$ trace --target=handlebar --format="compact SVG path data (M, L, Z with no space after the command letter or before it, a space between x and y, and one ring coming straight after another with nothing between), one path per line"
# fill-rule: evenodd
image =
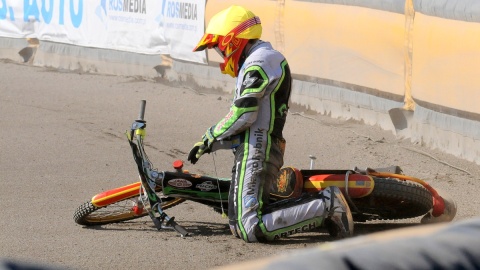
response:
M140 109L138 120L140 121L144 121L144 117L146 104L146 100L141 100Z

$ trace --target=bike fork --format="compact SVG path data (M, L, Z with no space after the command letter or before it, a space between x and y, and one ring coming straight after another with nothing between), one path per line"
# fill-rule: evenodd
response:
M174 221L174 217L170 217L165 213L162 210L159 203L157 203L152 206L152 209L148 212L157 230L168 229L172 229L178 232L181 236L181 237L185 237L189 235L188 231L186 229L179 225ZM154 214L157 212L158 216Z

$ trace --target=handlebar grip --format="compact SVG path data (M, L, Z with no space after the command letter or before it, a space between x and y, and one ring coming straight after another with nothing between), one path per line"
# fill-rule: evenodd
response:
M176 223L177 222L172 221L171 224L171 225L174 229L176 231L181 234L182 237L185 237L189 235L188 231L186 231L186 229Z
M182 237L185 237L189 235L188 231L184 228L178 224L173 220L176 218L172 217L167 221L166 225L169 226L179 233L180 233Z
M141 102L139 116L138 120L139 120L143 121L144 119L145 110L146 104L146 100L141 100Z

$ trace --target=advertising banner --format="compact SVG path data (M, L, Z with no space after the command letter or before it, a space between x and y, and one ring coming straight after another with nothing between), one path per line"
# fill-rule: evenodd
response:
M35 20L34 18L24 17L24 10L22 1L14 0L10 0L12 5L5 0L0 0L0 37L21 38L36 37L34 28Z
M205 1L189 0L174 1L166 0L0 0L0 36L17 38L28 37L35 37L40 40L71 44L82 46L118 50L146 54L169 54L174 58L201 63L206 63L206 56L204 52L194 54L192 50L203 34L204 28Z

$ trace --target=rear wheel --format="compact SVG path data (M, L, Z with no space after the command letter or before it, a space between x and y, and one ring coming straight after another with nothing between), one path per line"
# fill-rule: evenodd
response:
M385 220L404 219L422 216L428 212L433 206L433 198L430 192L422 186L416 183L408 181L404 181L393 178L385 178L373 177L375 184L374 189L370 195L363 198L352 199L359 212L355 212L353 207L352 210L355 221L377 220L381 219Z
M86 226L101 225L131 220L143 217L149 214L145 210L138 214L133 211L133 207L136 206L139 194L119 200L102 207L97 207L93 205L91 201L84 203L77 208L74 214L74 220L77 224ZM161 204L162 209L170 208L183 202L185 199L169 197L163 197Z

